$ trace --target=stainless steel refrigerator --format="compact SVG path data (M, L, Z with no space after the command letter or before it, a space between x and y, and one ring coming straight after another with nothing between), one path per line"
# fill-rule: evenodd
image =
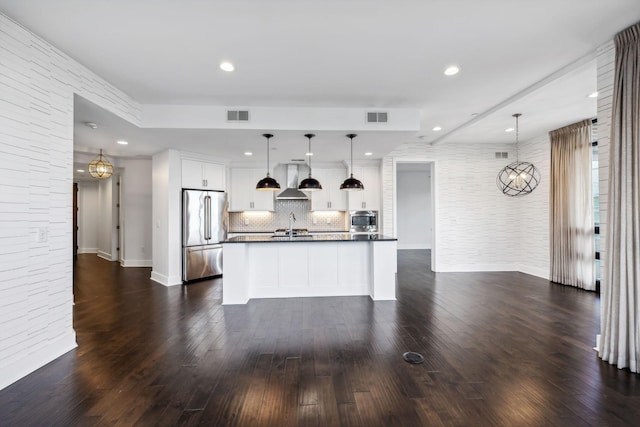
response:
M221 242L226 239L225 217L226 213L226 199L225 192L194 190L184 189L182 195L183 219L183 282L219 275L222 275L222 247Z

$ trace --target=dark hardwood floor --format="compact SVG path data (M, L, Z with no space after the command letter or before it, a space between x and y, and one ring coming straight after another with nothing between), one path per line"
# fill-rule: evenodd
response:
M255 300L244 306L221 306L221 279L167 288L149 281L149 268L124 268L91 255L79 255L76 265L74 323L79 347L0 392L0 425L5 426L130 426L194 425L229 426L625 426L640 424L640 377L602 362L592 349L599 326L599 300L595 294L557 285L521 273L430 273L427 251L400 251L398 259L398 301L373 302L367 297L349 297ZM421 365L410 365L401 358L405 351L419 351L427 360Z

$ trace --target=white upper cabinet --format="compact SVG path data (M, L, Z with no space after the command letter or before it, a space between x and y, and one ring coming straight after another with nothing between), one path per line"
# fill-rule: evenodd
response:
M274 196L280 191L260 191L256 190L256 185L260 179L264 178L266 174L264 169L234 168L231 171L231 181L229 195L229 211L274 211Z
M340 186L347 177L347 172L345 168L313 168L312 173L313 177L319 181L323 189L311 192L312 211L346 211L348 207L346 191L340 190Z
M186 159L182 159L182 188L225 191L225 166L222 164L212 163Z
M380 196L381 185L379 167L370 166L364 167L353 167L353 173L354 177L363 183L364 190L360 191L348 191L348 208L350 211L357 210L371 210L380 211L381 207Z

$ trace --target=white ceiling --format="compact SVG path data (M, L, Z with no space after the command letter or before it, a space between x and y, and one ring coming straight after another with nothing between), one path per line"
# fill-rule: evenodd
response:
M640 21L639 0L392 0L212 0L137 0L133 1L35 0L0 0L0 11L25 26L143 104L206 105L249 107L303 107L416 108L421 110L420 132L361 132L355 141L354 157L363 158L363 151L373 151L376 159L403 142L420 140L439 143L513 142L514 135L503 130L513 125L512 113L524 113L520 121L521 141L596 114L596 100L586 96L596 90L595 50L626 27ZM224 156L235 161L245 161L244 150L254 151L254 160L264 159L265 144L260 130L178 129L139 129L77 97L75 142L78 153L103 147L111 156L148 156L169 147ZM276 163L305 154L303 132L272 130ZM349 155L344 131L324 131L312 142L318 145L318 161L344 159ZM446 78L442 71L453 63L462 69L458 75ZM217 67L224 60L233 62L237 70L227 74ZM97 122L100 127L94 131L80 125L85 121ZM131 141L124 149L114 143L120 137ZM431 131L434 125L442 126L442 132Z

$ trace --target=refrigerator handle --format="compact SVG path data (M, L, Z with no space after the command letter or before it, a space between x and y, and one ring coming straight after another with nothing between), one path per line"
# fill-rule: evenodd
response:
M211 198L208 194L204 199L205 203L204 209L205 223L204 231L205 233L205 240L210 240L211 238Z

